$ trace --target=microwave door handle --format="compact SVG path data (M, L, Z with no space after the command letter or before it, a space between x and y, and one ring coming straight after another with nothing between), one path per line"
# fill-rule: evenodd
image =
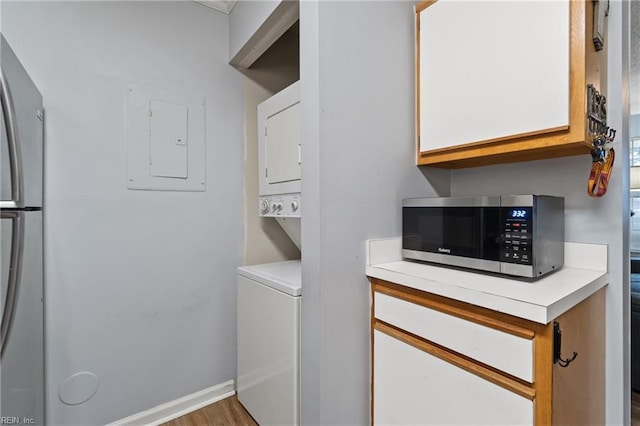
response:
M24 208L23 195L23 174L20 147L14 105L11 93L4 71L0 67L0 102L4 119L7 136L11 182L12 199L0 201L0 208Z
M4 355L13 325L15 313L20 287L22 262L24 243L24 212L8 212L4 211L0 213L0 219L12 219L12 233L10 259L10 264L8 278L7 292L5 296L4 309L0 325L0 363Z

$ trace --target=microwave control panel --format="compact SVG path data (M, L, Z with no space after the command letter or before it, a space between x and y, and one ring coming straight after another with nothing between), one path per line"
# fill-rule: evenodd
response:
M500 257L502 262L526 265L532 265L533 240L532 207L502 207L502 241Z

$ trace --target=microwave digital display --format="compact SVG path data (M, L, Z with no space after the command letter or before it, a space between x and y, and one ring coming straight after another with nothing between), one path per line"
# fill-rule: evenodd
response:
M512 218L526 218L528 217L527 210L525 209L512 209L509 215Z

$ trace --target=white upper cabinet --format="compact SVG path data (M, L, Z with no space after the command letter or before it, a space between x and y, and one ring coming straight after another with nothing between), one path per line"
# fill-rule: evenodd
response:
M600 66L605 54L595 52L591 36L593 28L593 2L584 0L530 1L484 1L430 0L416 5L416 100L416 133L419 164L453 168L589 153L590 141L586 141L586 86L592 82L600 92Z
M536 133L567 128L569 123L569 1L512 1L508 2L440 0L420 12L420 47L420 150L424 151L504 138L514 135Z

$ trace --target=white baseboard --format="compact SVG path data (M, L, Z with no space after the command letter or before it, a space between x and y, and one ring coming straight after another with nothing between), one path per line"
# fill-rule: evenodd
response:
M114 426L145 425L156 426L192 412L206 406L231 396L235 395L234 383L233 379L220 384L194 393L186 396L157 406L151 409L133 415L109 424L108 426Z

